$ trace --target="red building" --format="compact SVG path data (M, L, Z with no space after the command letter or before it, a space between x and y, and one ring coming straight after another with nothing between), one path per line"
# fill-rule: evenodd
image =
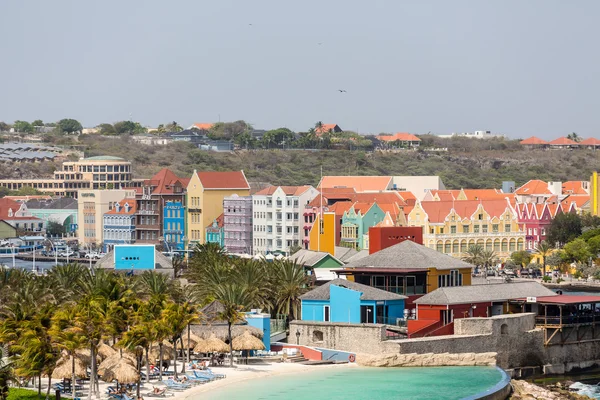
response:
M410 240L416 243L423 245L423 238L422 227L385 227L378 226L369 228L369 255L389 247L402 242L406 240Z
M563 212L563 206L559 203L516 203L515 208L519 224L521 224L522 228L525 233L525 250L534 250L538 244L546 239L548 229L557 214Z

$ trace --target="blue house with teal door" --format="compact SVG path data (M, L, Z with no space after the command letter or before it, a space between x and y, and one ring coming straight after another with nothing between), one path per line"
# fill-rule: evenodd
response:
M167 201L163 209L163 227L164 239L168 244L170 250L184 250L184 246L185 218L185 208L180 201Z
M218 244L222 247L224 247L224 214L222 214L210 224L205 230L205 243L214 243Z
M404 307L406 296L393 293L343 279L335 279L300 296L301 302L301 319L305 321L317 321L345 323L374 323L396 325L397 318L404 318Z

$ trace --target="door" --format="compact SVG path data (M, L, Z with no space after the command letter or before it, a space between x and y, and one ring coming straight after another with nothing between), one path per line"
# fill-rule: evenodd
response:
M325 307L324 305L324 320L325 322L329 322L330 320L330 306L326 305Z
M361 323L373 323L374 313L373 306L362 306L360 307L361 317Z
M453 310L442 310L441 313L441 319L442 325L446 325L452 322L453 320Z
M491 312L492 316L501 315L503 314L503 304L501 303L493 303L491 308Z
M389 323L388 322L386 316L385 310L385 306L383 305L377 305L376 308L376 320L375 318L376 323L385 324Z

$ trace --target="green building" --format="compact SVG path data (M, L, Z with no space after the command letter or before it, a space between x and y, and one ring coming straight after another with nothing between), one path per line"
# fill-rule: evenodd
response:
M48 229L48 222L52 221L61 224L65 227L65 233L76 232L78 223L77 219L78 211L78 206L77 199L69 197L63 197L48 201L42 200L31 200L26 203L26 206L29 212L34 216L43 220L45 229Z
M344 212L342 217L340 246L352 248L358 251L369 247L366 244L369 228L374 226L381 222L385 217L385 212L375 203L355 203L348 211Z

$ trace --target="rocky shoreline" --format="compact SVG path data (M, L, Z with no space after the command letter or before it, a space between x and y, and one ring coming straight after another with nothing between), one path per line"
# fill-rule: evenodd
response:
M578 394L567 389L572 382L559 383L543 387L523 380L512 380L511 385L513 389L513 392L510 398L512 400L569 400L595 400L588 396Z

